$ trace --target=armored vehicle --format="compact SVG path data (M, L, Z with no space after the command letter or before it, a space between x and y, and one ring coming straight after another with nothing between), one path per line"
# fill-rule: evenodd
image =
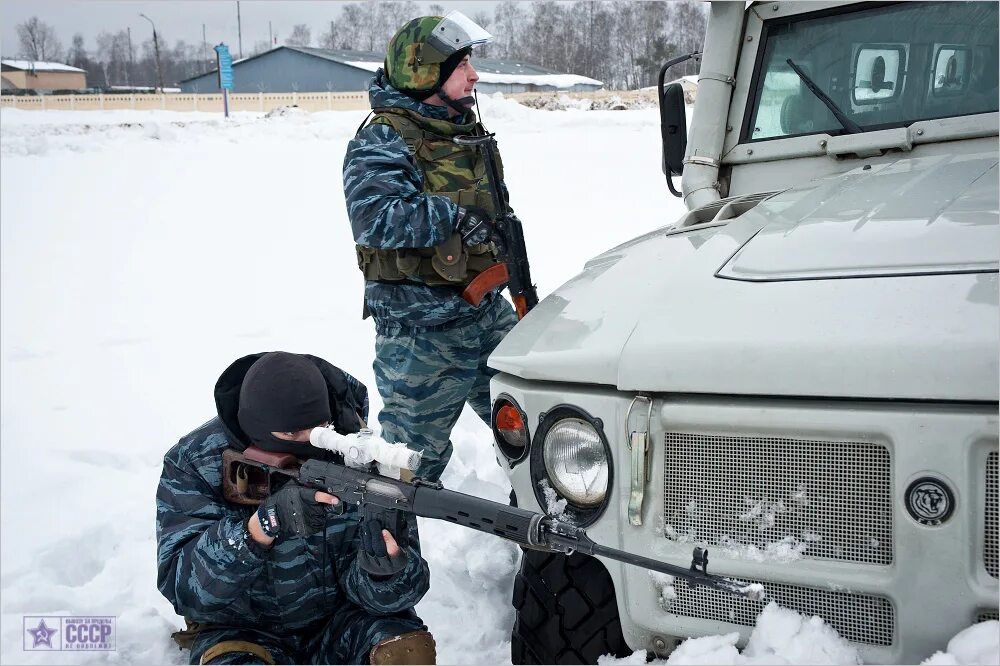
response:
M562 515L608 546L687 566L694 545L709 548L709 571L764 585L771 601L827 621L870 662L917 663L942 649L958 630L998 615L998 263L998 4L990 2L844 3L838 2L712 2L689 132L681 94L672 86L661 87L665 173L688 210L682 217L589 260L581 272L550 294L521 321L491 357L495 448L520 506ZM514 663L595 663L598 656L644 649L664 656L679 639L738 631L745 642L764 603L652 577L642 569L604 560L526 550L515 586Z

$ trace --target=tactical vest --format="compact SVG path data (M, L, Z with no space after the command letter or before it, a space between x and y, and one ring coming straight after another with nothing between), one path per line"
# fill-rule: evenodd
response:
M393 108L377 108L370 124L390 125L401 136L424 176L424 192L447 197L459 206L478 206L493 215L494 208L488 186L485 160L475 147L457 145L452 140L453 136L486 133L480 123L458 124L426 118L409 110ZM356 245L358 264L367 280L387 282L409 282L437 286L465 287L480 273L497 263L495 246L491 243L466 247L458 233L453 233L444 243L432 248L382 249ZM503 173L500 157L496 153L495 158L501 178Z

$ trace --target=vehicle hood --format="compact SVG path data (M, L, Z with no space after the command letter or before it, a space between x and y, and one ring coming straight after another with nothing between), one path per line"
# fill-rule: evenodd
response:
M583 271L546 298L507 336L490 358L490 366L526 379L607 385L630 391L896 399L991 401L998 400L998 261L1000 257L1000 217L998 213L997 153L896 159L805 183L775 196L728 222L654 231L590 260Z
M760 212L768 222L720 271L720 276L738 279L765 280L826 278L996 270L998 247L997 203L998 178L996 153L980 153L955 157L929 157L904 159L882 164L864 166L842 174L814 180L769 203Z

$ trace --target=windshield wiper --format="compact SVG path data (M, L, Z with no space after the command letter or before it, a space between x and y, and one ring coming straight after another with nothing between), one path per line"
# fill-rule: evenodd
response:
M786 63L790 66L810 91L821 101L825 104L838 121L848 133L861 133L864 131L860 127L849 118L844 113L829 96L825 93L790 59L786 59Z

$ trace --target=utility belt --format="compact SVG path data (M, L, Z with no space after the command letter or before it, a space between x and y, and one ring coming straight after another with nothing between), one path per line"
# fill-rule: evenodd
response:
M382 249L356 245L358 265L367 281L392 282L413 282L432 287L446 286L464 288L478 275L497 263L496 247L492 243L475 245L470 247L464 246L460 235L456 233L443 243L433 248L416 248Z

